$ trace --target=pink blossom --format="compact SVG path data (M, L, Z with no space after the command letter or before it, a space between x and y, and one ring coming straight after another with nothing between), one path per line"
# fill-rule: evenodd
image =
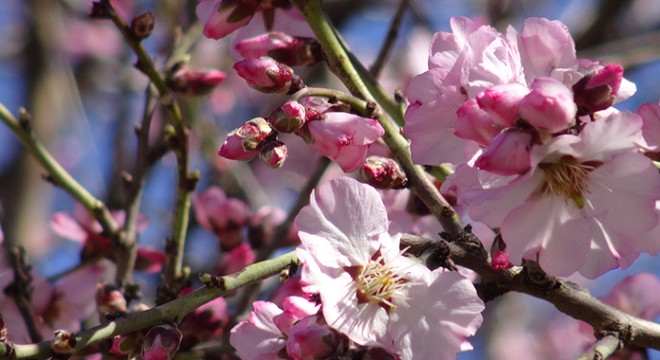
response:
M101 265L90 265L76 271L62 278L54 284L49 283L46 279L34 276L31 284L34 290L31 299L32 311L35 317L37 329L42 336L49 336L55 329L62 329L72 332L80 331L80 322L94 312L95 308L94 300L96 291L95 283L99 281L104 269ZM13 298L1 291L0 296L0 309L2 309L2 316L8 330L8 337L11 341L22 344L31 342L22 316ZM0 276L0 288L5 289L13 280L13 271L5 269Z
M219 237L221 245L224 249L230 249L240 244L241 238L241 229L246 223L250 216L250 211L247 205L243 201L233 198L227 198L223 190L218 187L213 186L208 188L202 193L193 195L193 204L195 211L195 217L198 223L204 228L214 233Z
M235 44L234 49L244 58L250 58L252 59L267 56L289 66L313 65L317 63L321 60L320 47L316 41L310 38L297 37L291 36L282 32L271 32L251 38L240 40Z
M247 243L243 242L226 253L218 264L216 270L216 274L225 275L232 274L255 262L255 255L251 246Z
M295 323L289 334L286 345L287 355L293 360L313 360L329 356L339 350L341 352L341 348L342 338L336 331L324 324L319 324L318 317L314 316L309 316Z
M454 357L456 352L467 349L465 339L474 334L481 321L483 305L471 283L457 273L440 270L432 271L399 252L399 239L389 235L386 209L375 189L348 178L339 178L323 184L312 194L309 205L300 212L296 220L299 228L302 245L296 250L303 265L302 280L307 292L318 292L321 298L323 315L328 325L362 345L379 345L397 354L403 359L449 359Z
M385 133L377 120L341 112L326 112L321 119L308 121L304 128L309 137L310 145L319 153L337 162L344 172L351 172L359 169L364 162L369 146Z
M56 212L51 220L51 225L55 233L63 237L74 241L82 245L81 254L81 258L86 259L92 257L103 256L110 259L114 259L114 250L112 244L109 239L101 235L102 231L101 225L93 218L89 214L82 206L76 204L72 216L64 212ZM165 256L161 251L147 247L140 247L138 250L138 257L136 261L136 269L145 271L150 273L160 271ZM144 215L140 214L138 218L137 229L138 233L144 231L148 225L148 221ZM125 213L122 211L113 211L112 216L119 225L123 227L125 220Z
M657 238L648 244L640 239L658 224L658 212L655 207L660 195L660 180L657 176L657 171L650 160L636 152L636 145L641 139L641 119L633 114L612 112L608 116L587 124L579 135L560 135L543 145L532 148L530 172L517 176L501 177L480 173L466 166L459 167L453 178L458 184L460 201L465 201L470 208L470 216L493 227L499 227L512 262L518 265L523 258L538 261L543 269L549 273L563 276L577 272L589 278L594 278L613 268L629 266L640 253L657 248Z
M610 293L601 299L605 303L613 306L631 315L639 317L646 320L653 321L656 317L660 315L660 305L657 300L660 292L660 280L654 275L650 273L640 273L625 278L615 285L612 289Z
M275 360L280 359L280 352L285 351L286 341L284 336L272 320L276 317L284 312L273 303L261 301L254 301L253 306L254 310L250 313L249 320L241 322L231 330L230 343L237 351L240 358L244 360Z
M193 96L208 95L218 85L225 79L225 74L219 70L196 71L185 69L179 69L168 81L168 85L173 91Z
M637 112L643 120L642 133L647 144L655 149L660 146L660 104L652 103L643 103L637 110Z
M185 317L183 319L179 325L182 335L181 346L181 350L188 350L196 345L209 340L220 338L226 325L229 320L226 301L223 297L219 297L199 307ZM193 291L193 288L186 288L179 296L184 296Z

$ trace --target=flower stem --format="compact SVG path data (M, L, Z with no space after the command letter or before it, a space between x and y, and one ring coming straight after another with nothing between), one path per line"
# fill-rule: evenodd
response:
M314 32L326 55L329 67L334 74L340 79L353 95L366 101L377 101L381 106L385 103L382 98L375 99L370 90L351 60L352 56L346 47L342 43L323 12L320 0L292 0L303 14ZM462 225L450 204L444 199L422 168L413 163L410 154L408 142L400 133L400 128L395 125L382 113L377 119L385 131L383 139L395 156L406 173L414 191L442 224L445 231L450 235L458 235L462 230ZM400 112L400 107L396 105L396 112Z

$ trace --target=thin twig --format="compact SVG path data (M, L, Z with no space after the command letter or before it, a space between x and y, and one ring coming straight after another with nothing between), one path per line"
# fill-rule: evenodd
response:
M174 300L146 311L136 313L132 313L125 317L77 333L75 337L75 346L71 353L78 352L90 345L111 339L116 335L125 334L147 328L157 323L165 321L179 322L188 314L200 306L214 299L225 295L241 287L277 274L297 261L294 251L272 259L251 265L241 271L234 274L221 277L218 281L223 285L219 287L203 287L186 296ZM8 353L0 353L0 358L4 358L9 352L14 351L14 359L26 359L45 358L55 355L51 348L52 340L33 344L17 345L4 349Z
M614 335L607 335L595 342L586 352L579 356L576 360L602 360L607 358L613 354L617 351L622 347L622 343L620 339Z
M400 27L407 8L408 8L408 0L401 0L395 14L390 23L385 39L375 60L369 70L371 74L374 78L378 78L384 66L386 61L389 56L398 36Z

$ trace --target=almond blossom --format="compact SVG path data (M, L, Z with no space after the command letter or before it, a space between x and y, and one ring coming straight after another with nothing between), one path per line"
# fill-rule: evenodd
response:
M460 166L451 181L457 183L459 199L469 206L471 217L492 227L499 227L512 262L519 265L523 258L538 261L544 270L555 275L569 275L577 271L589 278L594 278L615 267L627 268L642 252L658 253L659 248L657 239L648 239L642 236L658 225L656 202L660 197L660 179L652 162L636 151L636 144L641 143L641 119L633 113L612 111L607 116L586 124L580 134L558 136L531 151L530 170L520 175L504 176L478 170L465 165Z
M432 271L399 251L399 238L389 234L387 212L376 190L349 178L338 178L322 185L312 194L309 205L302 210L296 219L302 244L296 251L303 265L302 274L303 291L320 294L322 313L328 325L344 334L359 345L380 346L404 359L452 359L458 351L471 349L466 337L473 336L482 320L480 312L485 308L471 283L458 273L440 269Z

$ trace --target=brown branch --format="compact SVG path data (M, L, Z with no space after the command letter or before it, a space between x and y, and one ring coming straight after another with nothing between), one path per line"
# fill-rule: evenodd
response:
M586 352L579 356L576 360L600 360L605 359L623 347L620 339L616 335L610 334L600 339L593 344Z
M490 257L477 237L469 232L465 232L456 237L451 237L446 245L451 260L457 264L473 270L481 276L480 295L500 295L508 291L514 291L527 294L544 300L552 304L560 311L576 319L581 320L591 325L597 333L617 334L624 344L660 349L660 324L640 319L603 303L591 295L588 290L574 283L545 274L536 263L528 262L521 267L515 267L505 270L494 270L490 265ZM426 239L412 235L404 235L401 242L410 245L415 252L438 248L437 240ZM492 297L487 297L483 300L489 301ZM488 290L483 292L484 287Z

